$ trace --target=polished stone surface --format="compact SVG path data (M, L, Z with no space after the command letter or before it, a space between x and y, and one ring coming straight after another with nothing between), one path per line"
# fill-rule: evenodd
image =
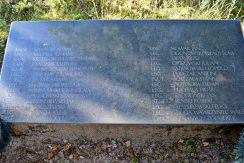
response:
M1 74L0 95L0 117L9 122L73 123L106 123L167 124L199 124L232 123L244 123L244 42L239 21L213 20L133 20L94 21L58 21L24 22L13 22L11 28Z

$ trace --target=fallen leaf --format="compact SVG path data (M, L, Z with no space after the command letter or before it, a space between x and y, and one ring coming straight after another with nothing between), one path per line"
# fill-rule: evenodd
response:
M75 159L79 158L79 154L75 153L74 156Z
M177 152L176 155L181 158L184 156L182 152Z
M106 144L102 144L101 149L105 151L107 149L107 145Z
M203 146L205 147L209 145L209 142L203 142Z
M76 147L74 151L75 151L76 154L80 155L81 153L80 149L77 147Z
M52 152L48 152L48 159L52 159L54 157L54 153Z
M177 142L180 143L184 143L184 141L185 140L181 139Z
M67 145L66 143L64 154L69 157L71 154L71 146L72 146L69 142Z
M130 147L131 146L131 142L130 141L126 141L125 143L126 147Z
M67 144L66 145L66 150L70 149L72 145L69 143Z
M53 151L56 151L58 149L58 145L54 145L56 144L52 145L53 149Z

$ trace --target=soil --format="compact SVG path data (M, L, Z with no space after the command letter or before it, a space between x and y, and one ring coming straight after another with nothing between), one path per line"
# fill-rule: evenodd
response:
M100 162L157 162L210 162L234 162L235 157L233 153L237 140L241 131L244 126L238 125L186 125L182 126L172 125L103 125L89 124L83 125L73 124L18 124L10 124L10 139L0 154L0 162L5 163L51 162Z

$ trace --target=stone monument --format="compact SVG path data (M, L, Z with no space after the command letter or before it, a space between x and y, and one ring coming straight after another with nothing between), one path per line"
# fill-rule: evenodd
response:
M96 123L131 124L231 124L244 122L244 43L240 21L228 20L101 20L90 20L86 21L44 21L12 22L2 69L0 85L0 114L2 119L8 122L48 123Z

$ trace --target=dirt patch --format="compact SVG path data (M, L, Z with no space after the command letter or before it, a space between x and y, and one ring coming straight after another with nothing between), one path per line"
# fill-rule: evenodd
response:
M105 160L109 162L113 161L118 162L148 162L152 161L161 162L233 162L234 158L233 151L241 130L244 126L232 125L190 125L180 126L158 125L82 125L60 124L11 124L11 139L0 155L0 162L22 163L27 162L63 162L61 161L71 162L98 161Z

